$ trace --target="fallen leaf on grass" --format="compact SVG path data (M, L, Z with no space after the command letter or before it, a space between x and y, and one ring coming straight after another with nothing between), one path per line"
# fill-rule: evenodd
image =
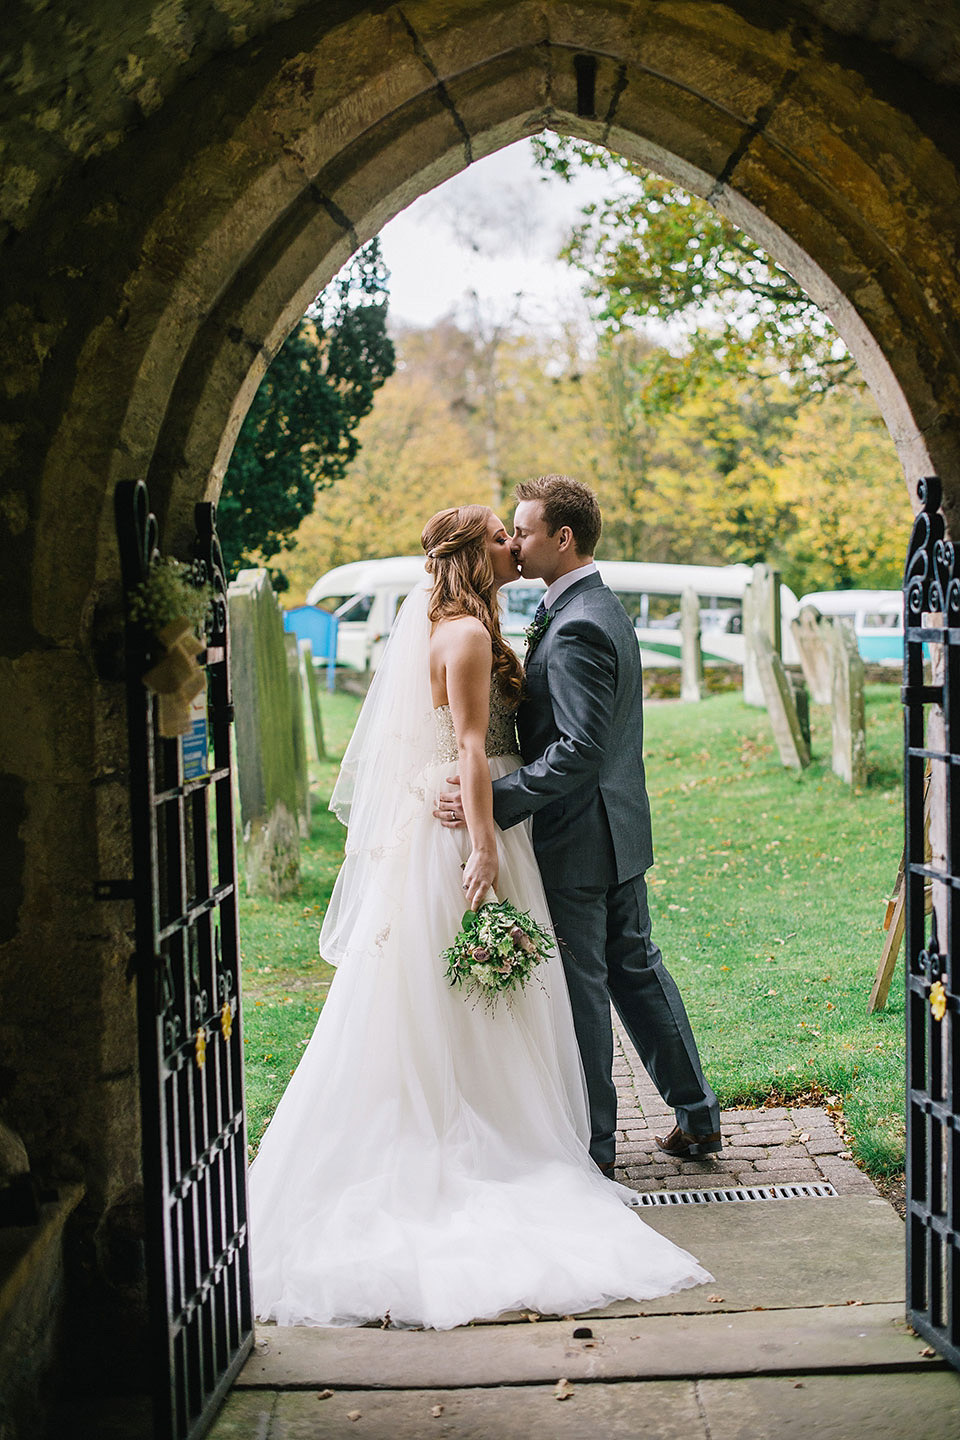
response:
M564 1401L570 1398L574 1393L574 1388L567 1378L561 1378L556 1383L554 1391L554 1398L559 1401Z

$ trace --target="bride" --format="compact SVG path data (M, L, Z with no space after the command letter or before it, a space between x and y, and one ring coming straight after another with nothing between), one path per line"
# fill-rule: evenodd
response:
M346 854L320 936L321 953L339 968L311 1040L264 1136L250 1175L252 1267L256 1313L284 1325L340 1325L387 1319L395 1325L447 1328L517 1309L563 1315L665 1294L711 1279L692 1257L643 1224L628 1204L634 1194L601 1174L588 1155L589 1130L584 1085L561 961L553 954L524 989L486 1010L447 982L440 956L458 931L465 904L473 908L491 888L548 927L550 921L526 823L500 833L493 822L491 780L519 766L514 720L524 672L500 632L496 592L519 574L505 528L487 507L471 505L439 512L421 536L431 579L406 599L344 758L330 806L347 825ZM436 794L455 761L462 779L467 830L447 830L431 816Z

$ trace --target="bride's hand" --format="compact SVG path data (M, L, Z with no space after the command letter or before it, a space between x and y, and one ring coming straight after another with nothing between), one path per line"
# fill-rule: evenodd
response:
M496 854L473 849L464 867L463 874L463 887L468 908L475 911L489 889L495 889L498 876L498 862Z

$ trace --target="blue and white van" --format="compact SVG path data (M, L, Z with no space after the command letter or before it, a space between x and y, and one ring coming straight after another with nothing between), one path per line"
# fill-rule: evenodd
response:
M852 620L859 652L864 661L892 667L903 666L903 596L900 590L849 589L842 591L811 592L800 598L799 607L812 606L824 617L840 617Z

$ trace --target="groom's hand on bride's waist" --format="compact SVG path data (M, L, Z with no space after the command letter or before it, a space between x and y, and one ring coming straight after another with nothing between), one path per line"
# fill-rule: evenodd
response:
M433 814L446 828L459 828L465 825L465 820L459 787L460 783L458 775L446 778L446 784L450 787L456 786L456 790L450 789L439 794Z

